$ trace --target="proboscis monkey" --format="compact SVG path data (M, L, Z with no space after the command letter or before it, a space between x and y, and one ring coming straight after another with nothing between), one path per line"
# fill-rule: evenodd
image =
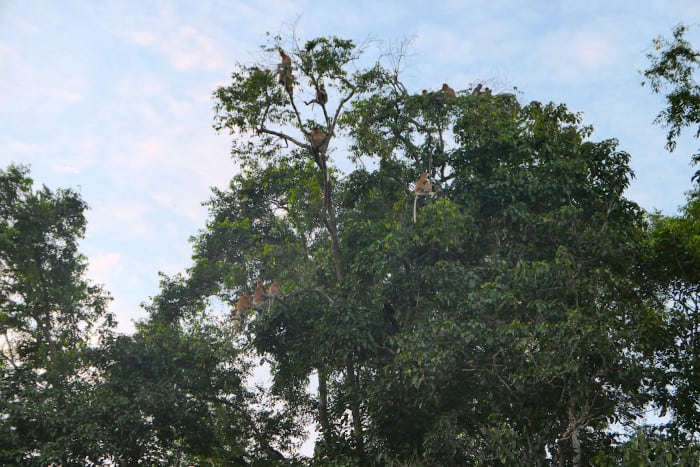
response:
M294 79L292 73L292 64L291 57L286 54L280 47L279 52L281 59L281 63L277 66L278 72L278 83L283 84L288 93L291 95L293 91L293 85Z
M276 280L271 283L271 284L267 291L268 296L277 297L281 296L282 292L281 289L281 285L280 281Z
M455 90L448 85L447 83L443 83L441 91L444 92L447 97L451 98L455 98L456 96Z
M325 105L328 101L328 95L326 90L324 84L320 84L316 91L316 94L314 99L305 102L306 105L311 105L309 104L317 103L321 105Z
M479 95L481 92L482 87L482 83L479 83L473 90L471 94L474 95Z
M286 54L280 47L279 52L281 58L281 62L278 66L279 76L279 82L284 84L284 78L287 73L291 74L292 68L292 64L291 57Z
M263 281L258 281L255 288L252 301L253 305L258 306L262 304L265 298L265 293L266 293Z
M427 89L423 89L421 95L423 96L427 96L428 94L428 93Z
M251 306L251 296L250 292L246 291L238 300L236 304L236 315L240 316L244 316L247 311Z
M428 178L425 171L421 171L414 190L417 195L423 196L432 194L432 184Z
M311 131L311 141L314 147L319 148L320 148L323 143L325 137L325 133L318 127L314 127Z
M316 92L316 102L320 104L321 105L325 105L328 101L328 95L324 85L322 82Z
M419 196L433 196L432 188L432 184L428 178L425 171L421 171L420 173L414 189L415 194L413 211L414 225L417 220L417 200Z

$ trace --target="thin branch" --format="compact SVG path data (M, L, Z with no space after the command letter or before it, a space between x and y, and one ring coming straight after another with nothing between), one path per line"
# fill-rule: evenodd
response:
M269 129L265 128L258 128L258 132L272 135L280 138L286 141L289 141L295 144L301 148L308 148L308 144L300 142L300 141L284 133Z
M338 121L338 119L342 109L349 100L354 96L355 92L355 88L352 88L349 94L342 99L336 110L332 120L332 124L329 128L330 134L335 134L335 127Z

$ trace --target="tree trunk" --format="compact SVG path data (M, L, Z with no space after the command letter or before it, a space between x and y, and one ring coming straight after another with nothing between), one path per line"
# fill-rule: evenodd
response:
M581 465L582 454L581 447L581 443L579 437L579 429L577 426L573 431L571 437L572 447L574 455L573 456L573 467L580 467Z
M324 221L331 240L331 250L336 276L336 281L340 286L344 281L344 272L342 264L341 251L338 236L337 221L335 209L332 196L332 183L328 171L325 151L319 151L315 158L321 174L323 183L324 205ZM353 428L356 448L360 455L363 451L363 432L361 414L361 405L359 376L355 370L353 360L350 354L347 359L346 368L347 378L353 394L350 403L350 409L353 416ZM321 394L320 377L319 380L319 397L321 400Z
M363 432L361 414L361 401L359 380L359 376L355 370L352 356L349 356L347 360L347 377L350 384L352 392L351 405L351 410L353 418L353 427L354 431L356 448L359 453L362 453L364 448Z
M319 367L318 371L319 399L318 411L319 409L319 419L324 440L328 448L332 442L332 433L329 420L327 403L328 405L328 399L327 376L325 369Z

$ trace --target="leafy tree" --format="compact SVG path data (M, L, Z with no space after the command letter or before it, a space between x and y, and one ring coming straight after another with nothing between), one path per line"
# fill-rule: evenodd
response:
M98 286L92 285L83 277L87 262L77 251L77 242L84 235L86 206L77 193L71 190L52 191L45 187L34 192L27 168L11 165L0 173L0 333L2 340L0 347L0 459L3 465L82 464L85 457L99 450L99 439L91 435L94 419L85 406L96 380L95 369L92 365L90 339L108 336L113 323L111 314L105 308L110 297Z
M642 427L635 430L632 436L617 448L618 456L612 457L602 453L594 459L593 464L597 466L622 466L631 465L647 467L658 466L676 466L689 467L697 465L700 461L700 446L692 442L687 442L680 447L676 441L661 430Z
M700 85L692 78L700 65L700 51L693 48L692 44L685 39L685 35L688 30L686 25L680 24L673 30L673 39L667 39L660 36L653 40L654 51L646 55L651 64L643 73L644 79L643 84L648 83L654 93L665 93L666 106L658 115L655 122L668 127L666 148L672 151L676 148L677 140L685 127L699 126L694 137L700 136ZM696 164L700 161L700 153L696 153L691 160ZM694 179L698 178L700 172L696 172Z
M670 420L666 427L680 449L697 437L700 424L700 408L697 403L700 392L700 368L698 364L700 349L697 339L700 322L699 296L700 278L697 273L699 261L698 240L700 236L700 193L695 187L688 195L686 204L678 216L654 215L651 239L651 254L647 269L654 277L659 297L668 308L659 327L663 342L656 367L665 369L655 380L655 404L665 412L670 408ZM666 92L666 105L655 121L668 127L667 148L672 152L684 127L698 126L697 138L700 134L700 87L694 79L700 60L700 53L684 38L688 28L682 24L674 28L672 40L659 37L653 40L654 52L647 55L651 65L644 72L645 79L655 93ZM700 161L700 154L694 154L693 163ZM693 180L699 179L697 171Z
M278 37L262 48L269 65L238 66L229 84L216 89L216 128L234 134L232 154L242 169L226 190L214 190L207 225L193 240L194 263L184 276L167 279L135 336L114 341L104 392L119 406L136 401L122 422L132 427L128 435L111 439L116 459L199 463L280 464L301 461L290 455L305 423L312 422L320 432L311 465L580 465L624 458L608 428L612 422L632 423L650 399L645 383L653 373L659 342L655 334L664 316L644 264L650 255L645 214L622 194L630 181L629 155L618 150L616 141L590 142L591 130L562 104L520 103L513 93L461 89L455 97L441 91L411 94L399 79L400 56L388 66L371 60L351 41L328 37L284 46ZM259 358L271 370L272 385L255 390L246 385L246 376ZM281 283L281 293L263 296L249 307L245 294L273 282ZM414 181L424 172L433 187L416 192ZM262 409L259 396L271 404Z
M223 326L220 321L204 315L195 297L187 305L182 282L179 278L163 278L161 293L149 307L151 314L149 319L137 325L137 332L132 336L120 336L108 343L102 364L105 368L104 381L96 390L94 410L99 414L99 437L103 442L103 456L121 465L151 464L156 465L276 465L284 458L279 450L290 450L293 436L301 435L293 417L286 417L286 411L273 408L275 401L264 397L254 388L250 389L244 384L251 364L242 358L240 350L232 345L236 339L230 326ZM167 310L177 305L182 320L173 320Z
M617 150L615 141L590 142L590 130L562 105L533 103L521 105L512 93L471 92L410 94L399 79L398 68L367 62L354 43L331 37L290 45L282 52L292 58L292 77L284 67L239 66L230 84L216 89L217 129L234 133L232 154L242 167L227 191L214 191L207 228L194 240L194 262L179 294L204 308L213 300L233 310L238 299L258 282L281 281L283 293L232 319L231 328L242 337L240 350L269 360L274 380L270 392L281 398L298 424L309 413L321 432L314 461L325 465L353 463L524 464L543 465L551 455L561 465L589 463L600 450L612 454L612 438L605 430L612 421L633 419L648 400L641 384L652 353L651 324L659 320L639 266L645 254L645 221L640 209L622 196L631 176L627 154ZM412 187L421 170L432 180L433 191L416 197ZM190 305L168 307L169 321L188 320ZM262 51L276 57L282 46L275 37ZM333 158L335 142L348 141L345 157ZM344 176L336 165L347 159L357 166ZM307 393L310 381L317 381L314 397ZM315 98L322 85L329 100Z
M655 216L651 240L652 250L648 271L655 273L661 299L665 302L667 309L661 329L665 330L665 343L658 355L658 366L666 370L656 380L656 404L664 411L671 408L671 421L668 425L676 435L683 440L697 436L700 423L700 408L697 403L700 393L700 369L698 365L700 345L697 341L700 323L700 279L697 267L700 257L698 242L700 235L700 199L697 192L692 192L680 216Z

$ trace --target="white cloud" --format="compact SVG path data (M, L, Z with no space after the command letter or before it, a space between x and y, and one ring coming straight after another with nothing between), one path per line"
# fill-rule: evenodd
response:
M54 94L57 98L66 102L78 102L83 101L83 95L70 91L63 89L65 90L57 90Z
M59 165L55 167L55 170L60 173L62 173L79 174L82 170L78 168L73 166L67 165Z
M41 151L41 146L36 143L31 143L10 137L0 135L0 139L3 143L6 152L11 158L16 157L29 157L35 155Z
M153 30L133 29L122 32L122 36L132 43L153 49L163 54L175 69L186 71L199 70L224 70L224 55L215 40L203 33L193 26L183 25L174 27L163 27Z
M109 283L114 277L114 275L123 271L122 258L121 254L117 252L109 252L94 256L89 259L88 275L95 281L99 283Z
M137 204L133 202L125 200L120 200L108 210L108 217L112 219L113 228L117 228L124 237L141 237L153 235L155 227L152 221L148 218L151 208L144 204Z

